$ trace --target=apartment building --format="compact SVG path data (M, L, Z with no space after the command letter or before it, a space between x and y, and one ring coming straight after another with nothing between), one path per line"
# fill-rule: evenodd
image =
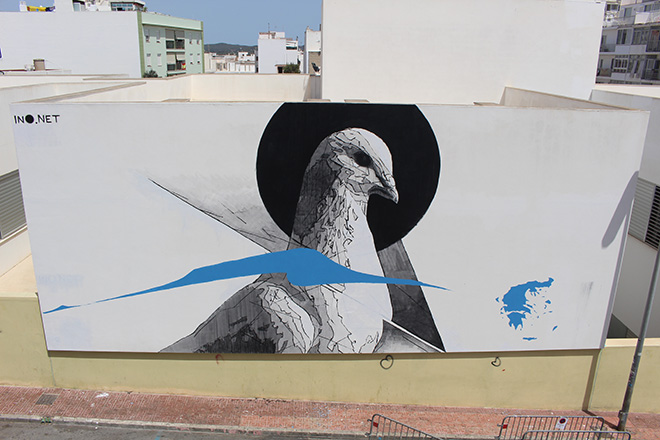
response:
M604 21L598 65L597 82L601 83L624 84L660 84L660 14L660 0L621 0L621 2L608 2Z
M284 67L288 64L300 64L302 54L298 46L298 41L293 39L287 39L284 32L269 31L259 33L257 61L258 65L258 73L282 73Z

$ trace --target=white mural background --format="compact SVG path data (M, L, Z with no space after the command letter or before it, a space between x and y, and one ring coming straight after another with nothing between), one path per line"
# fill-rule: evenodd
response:
M193 191L209 199L260 204L255 175L256 154L263 131L280 103L173 103L75 104L33 103L12 106L15 115L58 114L57 124L15 124L15 137L42 313L64 305L91 304L42 316L49 350L118 351L157 352L195 330L222 302L257 277L245 277L183 287L96 304L89 303L166 284L197 268L265 253L260 247L149 181L176 182L178 191ZM419 107L433 129L440 149L441 167L438 190L427 213L403 241L419 281L445 287L450 290L422 288L447 352L595 348L602 344L632 194L626 190L639 167L641 140L614 135L621 126L629 133L644 133L641 119L616 110L573 110L431 105ZM505 295L514 287L530 282L547 283L552 278L550 286L522 292L528 310L517 328L502 310Z

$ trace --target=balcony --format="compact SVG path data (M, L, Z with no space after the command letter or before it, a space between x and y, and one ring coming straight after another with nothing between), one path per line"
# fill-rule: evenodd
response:
M608 28L622 26L629 26L634 24L635 20L635 16L621 17L618 18L610 16L606 16L603 22L603 27Z
M615 50L616 44L601 44L600 49L600 53L614 52Z
M181 71L185 72L186 68L186 63L183 61L177 61L173 64L169 63L167 65L167 70L168 72L175 71Z
M638 12L635 16L634 24L643 24L656 23L660 22L660 11L649 11L645 12Z
M185 50L185 40L181 39L176 39L178 40L166 40L166 49L177 50Z

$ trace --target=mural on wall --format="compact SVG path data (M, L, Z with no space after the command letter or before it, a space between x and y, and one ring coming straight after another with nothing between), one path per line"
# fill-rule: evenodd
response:
M225 209L221 206L199 208L274 254L269 257L240 262L263 274L230 297L193 332L162 350L177 352L365 353L377 351L435 351L444 349L421 287L444 289L418 281L401 239L413 227L429 206L437 185L440 165L438 147L429 123L415 106L366 106L285 104L275 114L263 134L259 149L257 168L260 195L271 217L245 215ZM386 125L394 118L404 130L395 131ZM174 195L197 207L194 196ZM357 125L370 128L388 140L389 144L376 134Z
M58 114L58 124L25 124L14 127L23 191L48 350L241 353L334 353L491 351L596 348L601 342L624 236L620 219L633 198L625 189L639 164L610 136L596 144L584 141L607 125L596 112L572 111L569 125L552 120L557 111L501 107L317 103L137 103L97 105L32 103L19 105L17 115ZM548 139L562 147L562 154L550 154ZM115 125L136 129L116 130L106 124L113 117ZM135 117L148 114L137 127Z

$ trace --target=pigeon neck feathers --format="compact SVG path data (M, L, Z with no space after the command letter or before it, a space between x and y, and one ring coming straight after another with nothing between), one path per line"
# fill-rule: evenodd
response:
M304 247L317 250L340 264L350 267L347 255L348 247L360 238L368 240L373 248L373 238L368 231L368 237L356 237L356 223L366 223L366 215L369 198L373 193L397 202L398 195L392 173L392 161L388 148L382 140L372 133L363 129L350 128L332 134L324 139L316 149L306 169L297 206L289 248Z

